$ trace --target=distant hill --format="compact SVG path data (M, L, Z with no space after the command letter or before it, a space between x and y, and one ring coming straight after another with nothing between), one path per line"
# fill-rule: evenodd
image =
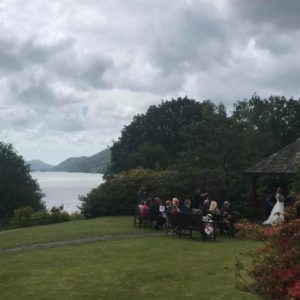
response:
M109 164L111 156L110 149L106 149L92 156L88 157L85 156L81 157L77 157L69 158L62 162L58 165L53 167L51 170L54 171L60 171L77 172L100 173L104 173L106 170L108 164Z
M109 163L111 158L111 154L110 149L106 149L92 156L88 157L84 156L80 157L75 157L69 158L65 160L56 166L52 166L41 161L37 160L33 160L28 162L30 166L31 171L61 171L72 172L95 173L104 173Z
M43 162L44 161L36 160L32 160L27 162L30 166L30 170L34 172L35 171L50 171L53 167L53 166Z

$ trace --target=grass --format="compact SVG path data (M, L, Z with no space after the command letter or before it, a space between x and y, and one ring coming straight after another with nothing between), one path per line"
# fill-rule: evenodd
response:
M0 232L0 249L24 245L28 245L38 243L42 243L55 241L68 240L87 237L89 236L106 235L115 234L136 232L137 229L133 227L133 217L105 217L103 218L99 218L88 220L82 220L49 225L31 227L5 231Z
M235 283L234 266L236 257L242 252L256 249L260 245L256 242L226 238L220 239L216 242L203 242L197 239L180 239L165 236L161 237L149 237L106 241L38 250L0 254L0 293L1 299L46 299L122 299L126 300L145 299L242 299L250 300L257 299L255 296L242 292L236 288ZM105 228L109 222L113 224L120 223L128 224L129 218L104 218L93 222L102 228L101 234L116 232L118 226L105 232ZM131 226L123 228L122 233L128 229L139 231ZM60 234L60 238L70 234ZM27 228L28 232L36 228ZM91 225L90 221L83 221L78 223L87 222ZM81 224L84 228L89 225ZM12 231L8 235L17 233Z

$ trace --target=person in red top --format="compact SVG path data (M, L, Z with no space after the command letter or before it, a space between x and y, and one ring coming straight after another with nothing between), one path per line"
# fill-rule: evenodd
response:
M150 199L147 199L147 200L144 205L141 212L141 216L142 220L148 220L150 215Z

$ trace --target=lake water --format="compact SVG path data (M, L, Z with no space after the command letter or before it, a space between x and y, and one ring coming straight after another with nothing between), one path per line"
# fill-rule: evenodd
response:
M89 192L103 182L103 174L82 173L60 172L31 172L32 177L38 181L40 187L45 195L43 199L46 203L47 210L54 206L59 206L62 204L64 205L64 209L68 212L73 212L79 209L76 207L82 205L78 197L80 195L84 195Z

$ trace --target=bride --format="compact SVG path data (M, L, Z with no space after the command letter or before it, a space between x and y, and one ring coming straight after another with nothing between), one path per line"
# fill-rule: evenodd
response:
M262 224L267 225L272 225L278 223L280 223L284 221L284 198L281 187L278 187L276 191L275 197L276 199L276 203L273 208L268 219Z

